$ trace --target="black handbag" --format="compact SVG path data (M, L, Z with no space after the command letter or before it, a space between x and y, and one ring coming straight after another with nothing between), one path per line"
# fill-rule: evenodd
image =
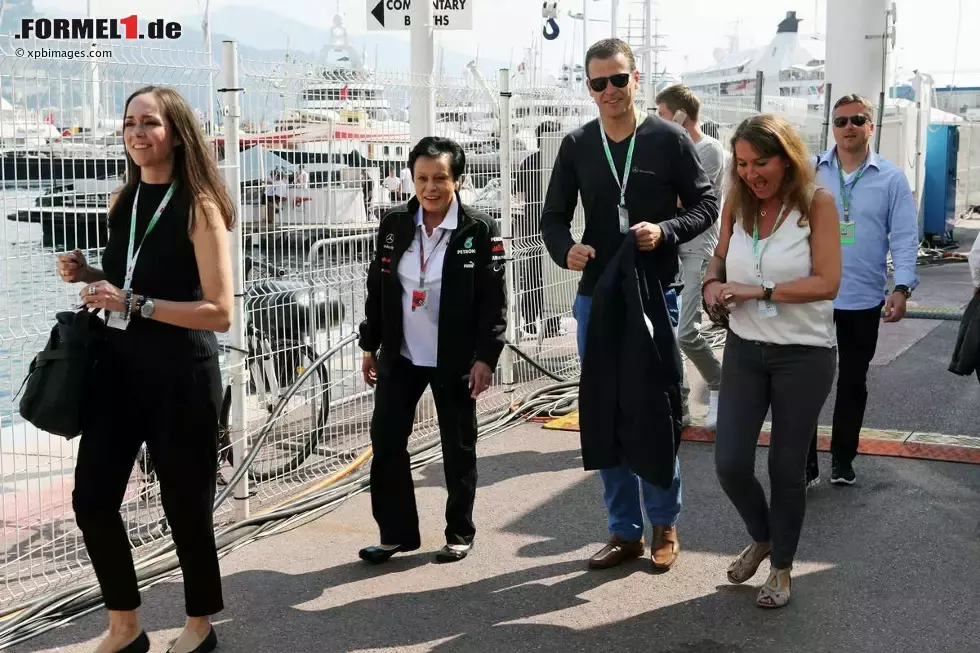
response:
M31 364L22 388L24 393L19 402L19 412L24 419L43 431L71 439L81 434L82 408L90 387L92 373L105 338L106 324L98 315L98 309L92 311L84 310L59 312L45 349L37 354Z

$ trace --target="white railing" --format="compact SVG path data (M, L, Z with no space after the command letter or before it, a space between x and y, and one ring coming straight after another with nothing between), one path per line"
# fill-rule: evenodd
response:
M230 59L237 69L237 85L204 53L115 44L97 61L58 59L31 60L8 55L33 44L0 38L0 93L23 115L53 116L49 124L65 136L12 144L3 151L0 239L0 482L3 488L0 569L0 613L93 577L70 503L77 443L39 432L18 416L16 394L33 356L43 348L56 312L70 308L79 290L61 283L53 272L56 253L79 247L95 265L107 237L105 218L108 193L120 184L125 162L121 138L123 102L132 91L149 83L176 87L205 118L213 104L223 107L212 126L213 146L226 180L239 179L241 237L234 263L244 271L244 310L236 313L246 346L224 337L223 371L230 384L236 351L242 349L250 383L239 383L222 421L230 427L221 438L222 478L229 479L247 455L255 457L242 485L215 512L218 524L232 523L249 512L284 502L305 487L366 466L373 394L360 377L360 353L351 337L363 316L364 286L379 217L404 198L400 180L410 152L407 105L420 81L405 73L377 71L349 74L291 56L287 63ZM516 175L501 179L499 90L493 77L468 74L432 77L437 106L437 134L454 138L464 146L468 160L461 199L503 221L501 197L511 196L514 216L525 210L514 191ZM524 223L513 241L513 313L521 319L521 303L536 295L534 316L514 328L516 343L552 374L575 377L578 368L570 309L577 279L545 260L539 236ZM552 145L595 111L583 92L515 87L511 111L503 114L513 132L509 165L515 172L537 147L533 126L562 107L578 106L577 112L562 111L560 131L545 138ZM122 510L138 560L165 537L163 515L151 462L142 455L134 469ZM500 412L548 379L542 371L516 356L505 357L494 387L482 396L477 407L482 418ZM433 442L439 432L430 398L422 401L412 447ZM312 374L302 373L331 349L337 352ZM538 259L542 274L525 274L525 261ZM281 408L268 429L270 406ZM524 174L550 171L550 162ZM75 49L46 41L47 49ZM300 376L304 383L284 392Z

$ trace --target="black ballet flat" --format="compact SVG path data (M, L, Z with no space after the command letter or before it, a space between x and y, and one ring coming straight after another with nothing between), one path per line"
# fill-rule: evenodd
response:
M141 631L140 635L132 642L115 653L148 653L150 649L150 641L145 631Z
M361 559L372 564L381 564L387 562L394 554L417 550L419 547L410 547L403 545L399 545L392 549L383 549L379 546L371 546L361 549L358 554Z
M469 543L466 549L461 550L450 548L449 544L445 545L437 552L435 557L437 563L448 563L462 561L473 547L473 543Z
M192 653L210 653L215 650L218 644L218 640L213 626L211 626L208 634L202 643L197 647L190 652ZM172 653L172 648L174 643L167 649L167 653Z

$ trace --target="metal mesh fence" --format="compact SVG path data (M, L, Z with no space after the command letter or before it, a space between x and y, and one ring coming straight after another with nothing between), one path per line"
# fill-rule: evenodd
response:
M477 73L421 79L402 73L356 70L292 58L279 62L239 61L241 132L238 140L244 261L247 382L245 392L243 446L235 447L229 432L232 391L227 387L222 419L219 484L231 476L240 457L259 447L249 471L253 510L287 501L301 486L322 483L364 462L374 395L360 377L361 356L352 337L363 315L365 280L381 215L414 192L407 166L409 143L408 109L414 90L431 83L436 99L436 132L462 143L468 162L461 200L501 220L504 193L509 193L515 215L542 199L518 199L514 179L501 179L499 90ZM79 248L96 267L107 236L106 212L109 192L121 184L125 161L121 130L124 99L135 89L150 83L175 87L198 111L221 167L234 143L228 142L216 92L218 68L206 53L113 45L96 60L53 56L40 61L4 56L0 62L4 148L0 298L0 473L4 489L0 610L91 577L91 569L70 507L76 443L40 432L18 416L16 394L32 357L43 348L56 312L75 306L79 288L62 284L54 273L55 254ZM522 219L515 252L520 302L537 307L518 331L517 343L552 374L575 376L577 363L570 309L577 279L545 260L533 218ZM563 131L544 137L554 151L564 131L588 119L595 108L584 94L522 87L510 116L514 130L510 154L513 171L539 149L534 127L557 107L577 102L577 111L558 117ZM138 561L167 535L151 458L141 453L121 508ZM495 415L548 378L543 371L515 356L505 356L493 387L482 396L477 406L481 417ZM435 442L439 430L431 396L421 401L411 447ZM219 524L237 518L227 502L215 515ZM48 41L44 47L63 54L81 46ZM229 378L229 339L222 336L224 378ZM1 41L4 55L32 43ZM523 267L536 256L541 272L528 277ZM337 347L338 353L304 376L325 353Z
M538 223L557 148L565 134L596 116L596 106L581 87L534 83L522 75L505 78L511 95L504 102L499 79L485 79L474 67L462 74L422 77L289 57L281 61L238 61L240 135L230 140L220 104L219 68L207 53L115 44L88 58L65 53L85 50L84 44L46 41L43 45L0 39L0 130L3 151L0 244L0 479L3 488L0 610L90 577L90 567L71 510L72 476L77 444L38 431L19 417L15 395L33 356L43 348L56 312L75 306L79 289L60 282L54 273L54 255L78 247L95 266L107 238L106 211L109 192L120 185L125 161L121 130L124 98L148 83L174 86L198 112L221 167L238 150L245 299L245 364L249 376L242 395L227 388L220 435L221 485L249 453L255 454L248 472L253 510L279 505L312 484L326 485L342 474L365 467L374 392L364 383L354 334L363 316L365 283L381 216L415 192L406 162L411 148L408 109L418 89L431 85L436 101L436 134L456 139L466 151L467 166L460 193L462 201L506 224L513 236L510 248L512 342L535 363L509 352L503 357L493 385L477 402L481 419L498 414L554 377L574 378L579 371L572 306L579 276L555 265L543 246ZM141 453L121 509L138 560L167 534L151 459ZM702 121L726 147L737 124L755 112L751 98L703 98ZM417 449L438 440L438 423L430 394L420 404L410 446ZM239 443L230 434L233 396L243 396L245 420ZM16 49L38 47L56 53L42 60L10 56ZM581 238L585 219L579 207L571 224L574 238ZM226 502L215 517L224 524L239 517ZM229 379L230 343L224 336L223 373ZM315 363L336 349L321 367Z
M512 317L515 327L515 342L544 367L559 376L576 376L578 367L575 321L570 311L576 294L579 275L556 265L546 250L540 232L539 223L544 199L560 144L565 135L598 115L595 104L582 87L533 85L527 78L519 77L511 89L513 93L510 109L514 145L511 157L513 204L513 275L514 288ZM515 376L518 383L527 384L541 378L533 367L518 365ZM578 205L571 224L573 238L579 240L584 230L584 214Z
M150 83L175 86L198 111L203 124L209 122L212 80L216 70L206 53L112 44L93 52L89 43L63 41L35 42L0 37L0 132L2 143L0 252L0 484L3 488L0 572L0 608L41 594L88 575L88 562L71 510L72 477L77 443L42 433L18 417L16 395L33 356L44 347L56 313L78 304L80 284L66 285L54 273L55 253L78 248L96 267L107 236L106 213L109 192L120 185L125 166L121 130L124 99L136 89ZM146 473L142 454L126 490L122 513L136 553L160 535L162 512L157 490ZM44 57L26 57L21 51L44 52Z

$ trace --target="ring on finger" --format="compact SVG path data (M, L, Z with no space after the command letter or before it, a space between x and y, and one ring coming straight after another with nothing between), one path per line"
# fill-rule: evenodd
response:
M98 293L97 288L93 287L89 287L88 290L88 294L92 296L94 296Z

